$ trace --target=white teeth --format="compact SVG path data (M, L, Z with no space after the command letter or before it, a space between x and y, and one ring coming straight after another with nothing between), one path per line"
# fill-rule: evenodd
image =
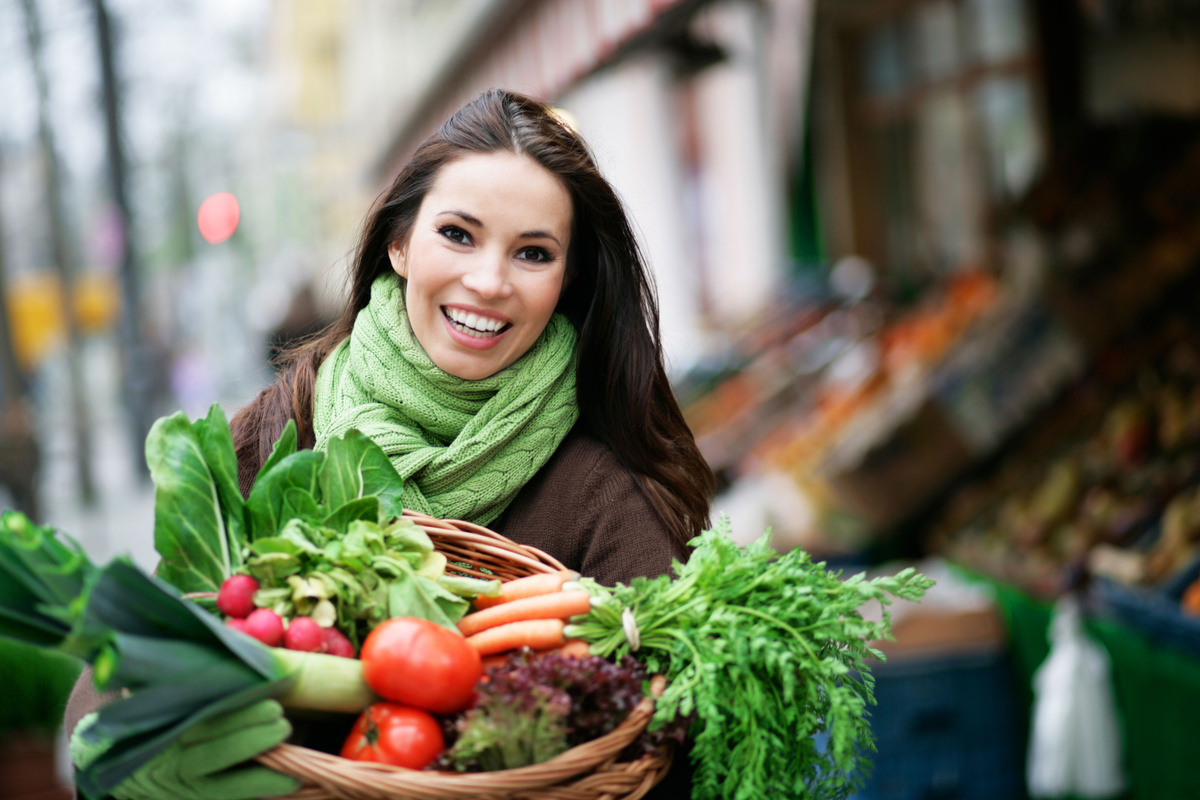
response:
M457 329L472 336L481 337L492 334L505 327L506 323L501 320L489 318L472 313L452 308L445 308L444 313L454 324Z

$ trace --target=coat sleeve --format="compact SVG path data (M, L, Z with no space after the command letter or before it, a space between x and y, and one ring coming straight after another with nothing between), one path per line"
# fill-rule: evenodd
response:
M616 464L613 469L599 469L582 528L584 540L579 571L607 585L619 582L628 584L635 576L653 576L670 572L672 560L685 558L680 548L676 548L668 531L642 489L636 476Z
M622 466L608 448L593 438L573 434L520 493L501 520L490 527L518 542L541 549L575 570L604 584L627 583L638 575L652 576L669 572L673 560L686 558L683 546L676 545L645 494L638 477Z

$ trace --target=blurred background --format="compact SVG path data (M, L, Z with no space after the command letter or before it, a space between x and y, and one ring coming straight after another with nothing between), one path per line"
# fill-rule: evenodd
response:
M98 561L124 553L153 568L153 495L141 449L152 420L181 409L195 418L216 402L230 415L270 381L272 352L326 322L340 305L348 261L367 208L412 151L458 104L495 85L550 99L582 133L629 207L657 281L671 379L722 489L714 506L747 542L770 527L777 548L803 547L839 570L917 563L940 581L921 608L896 609L896 636L877 672L879 756L862 798L1200 797L1190 730L1200 711L1200 331L1200 6L1187 0L118 0L10 0L0 6L0 500L76 537ZM52 743L75 665L0 644L0 675L12 688L0 704L0 799L62 797L69 780ZM1050 620L1064 596L1082 608L1082 630L1103 658L1104 680L1061 725L1052 749L1032 722L1050 693L1038 674L1051 651ZM1050 753L1063 772L1057 781L1027 781L1027 769ZM1115 737L1096 736L1095 713L1111 701Z

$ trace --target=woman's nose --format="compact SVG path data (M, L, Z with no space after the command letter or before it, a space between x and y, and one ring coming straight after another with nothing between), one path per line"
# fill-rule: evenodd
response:
M473 263L471 269L464 273L462 280L463 286L485 298L500 298L508 296L511 292L511 285L509 281L507 260L503 255L490 254L481 254Z

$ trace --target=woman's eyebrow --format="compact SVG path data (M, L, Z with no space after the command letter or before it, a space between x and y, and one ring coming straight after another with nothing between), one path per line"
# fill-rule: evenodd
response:
M482 228L486 228L486 226L481 220L466 212L452 209L439 212L441 214L447 214L457 216L469 224ZM549 232L540 230L535 230L521 233L519 238L529 238L527 239L542 238L549 239L557 245L561 247L561 241L553 234Z
M557 237L551 233L544 231L536 230L527 232L521 234L519 238L542 238L549 239L557 245L561 247L561 243Z
M450 209L438 213L453 215L458 217L470 224L480 227L485 227L483 222L467 212Z

